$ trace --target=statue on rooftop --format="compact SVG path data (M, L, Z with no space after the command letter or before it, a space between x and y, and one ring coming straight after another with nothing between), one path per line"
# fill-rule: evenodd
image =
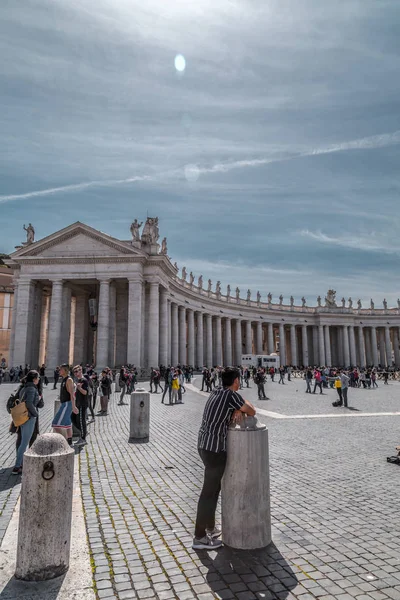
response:
M302 306L303 308L306 307L306 300L304 296L303 296L301 300L302 302Z
M231 293L231 287L228 283L227 288L227 298L229 298Z
M317 298L317 303L318 307L321 307L321 299L322 301L320 294Z
M283 297L282 293L279 297L279 305L282 306L283 302Z
M349 296L348 303L349 308L352 308L353 304L352 298L350 297Z
M181 277L183 281L186 281L187 275L186 267L184 266L182 269L182 277Z
M358 299L357 304L357 308L360 310L362 308L362 304L360 299Z
M272 302L272 294L270 293L269 292L267 296L268 302L268 304L271 304Z
M165 236L162 241L160 254L165 255L167 255L167 239Z
M201 274L198 278L198 285L199 289L202 289L203 287L203 277Z
M294 305L294 297L292 296L290 296L290 306L293 307Z
M325 298L325 306L329 308L334 308L337 306L336 303L336 291L332 289L329 289Z
M190 286L193 286L194 280L195 278L192 272L190 272L189 276L189 280Z
M35 232L34 228L30 222L26 228L24 223L23 228L26 232L27 236L26 244L29 245L33 243L34 241Z
M387 310L387 302L385 298L383 301L383 304L384 310Z
M342 308L345 308L345 305L346 301L344 297L343 296L341 300Z
M370 306L371 310L374 310L375 307L373 299L371 297L370 302Z

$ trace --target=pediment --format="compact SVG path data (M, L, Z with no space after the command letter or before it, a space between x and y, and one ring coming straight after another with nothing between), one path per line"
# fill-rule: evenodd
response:
M108 257L131 256L145 256L142 251L134 247L128 242L121 241L114 238L81 223L77 223L28 246L24 246L11 256L12 259L25 258L75 258L89 258Z

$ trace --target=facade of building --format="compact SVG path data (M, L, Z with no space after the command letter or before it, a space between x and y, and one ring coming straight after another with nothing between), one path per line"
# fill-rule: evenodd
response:
M250 290L243 299L238 289L231 296L229 285L225 295L221 293L220 282L213 288L211 280L205 288L201 275L195 285L194 276L183 268L181 274L168 257L166 239L159 244L158 219L148 218L140 236L137 220L131 226L132 240L121 241L79 222L36 242L32 238L16 250L6 262L13 269L15 292L12 323L10 364L36 366L45 362L49 373L60 363L95 363L98 368L130 364L143 368L164 364L216 365L240 364L242 354L268 354L279 351L281 365L394 365L400 366L399 340L400 308L374 307L362 308L360 301L354 307L351 299L337 305L334 291L330 289L324 301L318 298L316 306L307 306L304 297L301 306L295 306L292 297L289 305L283 303L282 295L276 305L269 294L265 303L259 295L252 301Z
M14 292L13 283L13 271L2 265L0 265L0 365L5 363L8 364L10 346L11 328L11 318L13 307Z

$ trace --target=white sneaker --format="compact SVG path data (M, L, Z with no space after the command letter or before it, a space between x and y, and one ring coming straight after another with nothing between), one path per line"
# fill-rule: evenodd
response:
M221 540L211 538L211 535L207 535L199 539L194 537L192 545L192 549L197 550L214 550L221 547L223 544Z
M84 439L80 438L79 438L75 445L78 446L83 446L87 444L87 443Z

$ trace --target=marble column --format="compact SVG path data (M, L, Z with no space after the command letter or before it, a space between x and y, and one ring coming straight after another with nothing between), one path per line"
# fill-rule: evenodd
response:
M48 328L49 322L50 300L50 296L47 294L43 294L42 300L41 321L40 335L39 354L39 364L45 364L47 359L46 357L47 351Z
M197 311L196 315L197 327L196 348L197 346L196 359L196 363L197 367L201 369L204 364L204 338L203 317L203 313Z
M241 360L242 354L242 323L240 319L236 319L238 320L235 320L235 365L237 366L241 365L242 359Z
M372 327L371 328L371 342L372 352L373 366L378 366L379 362L378 352L377 341L377 330L375 326L374 326Z
M363 330L365 343L366 365L366 366L373 365L372 347L371 342L371 332L369 327L364 327Z
M31 339L31 346L29 350L30 356L30 365L35 369L39 364L40 337L43 299L43 287L37 283L33 291L33 299L30 317L32 330Z
M245 343L246 341L246 354L252 354L252 349L253 351L252 344L252 324L250 320L246 321L246 338Z
M176 303L172 303L171 312L172 320L171 343L171 347L172 365L175 366L179 363L179 324L178 311L178 307Z
M274 334L273 327L273 323L268 323L268 355L270 355L275 352Z
M160 287L160 313L159 317L160 321L159 336L159 357L160 365L167 366L168 362L168 304L167 291L164 287Z
M115 282L110 284L110 306L109 329L109 339L108 362L109 365L112 369L116 363L116 299L116 286Z
M72 292L68 285L64 284L63 290L62 305L62 316L61 334L60 353L60 359L61 363L65 363L69 364L69 350L71 331L71 304Z
M215 342L216 348L216 362L218 366L222 366L223 362L222 349L222 326L221 317L216 315L215 320L215 328L216 338Z
M343 334L343 347L344 353L343 366L348 367L349 367L350 363L350 359L349 340L349 335L348 326L344 325L342 328Z
M181 366L186 365L187 363L187 353L186 330L186 310L184 306L179 306L178 313L179 311L179 362Z
M336 366L343 367L345 363L344 350L344 335L342 326L338 326L332 328L330 332L331 344L331 357L332 363Z
M382 366L386 366L386 357L385 338L385 332L383 328L379 328L379 361Z
M298 364L297 347L296 326L292 323L290 326L290 336L291 356L291 360L292 366L297 366Z
M309 366L309 361L308 342L307 329L307 325L302 325L302 359L304 367Z
M354 326L350 326L349 329L350 354L350 356L351 365L356 367L357 363L357 359L356 346L355 335Z
M14 286L13 305L12 309L11 322L10 349L9 354L9 360L8 362L10 367L15 365L16 366L20 366L14 361L15 337L16 325L16 321L18 301L18 288L19 280L15 278L13 280Z
M400 367L400 360L399 339L399 329L397 326L393 328L393 340L394 358L394 362L396 367Z
M284 324L280 322L279 327L279 350L280 362L281 366L285 366L287 364L286 357L285 331Z
M138 368L144 366L141 348L142 350L142 313L143 291L143 280L140 278L133 278L128 280L128 315L127 338L127 363L133 365Z
M325 366L326 362L325 357L325 353L324 332L324 326L322 325L318 325L318 330L319 344L318 342L319 350L319 366Z
M332 366L331 354L330 337L330 327L329 325L325 325L325 348L326 362L326 366Z
M85 318L88 313L88 297L84 294L78 294L76 297L75 320L74 348L73 351L74 361L73 359L74 364L84 363L86 359L84 351L85 351L85 342L87 338L87 329L88 323L86 318Z
M188 351L187 355L188 365L195 367L195 334L194 317L194 313L192 309L187 309L187 319L188 347Z
M224 366L232 366L233 362L232 343L232 332L231 319L226 317L225 322L225 339Z
M109 365L108 364L109 336L110 297L110 279L100 280L100 287L98 309L97 347L96 358L96 365L98 371Z
M148 333L149 339L147 340L148 344L148 367L152 367L156 368L160 365L159 358L160 330L160 296L159 283L154 281L149 283L149 288Z
M167 302L168 325L168 344L167 349L168 347L167 358L167 364L170 365L172 364L172 322L171 301L169 298Z
M390 333L390 328L389 326L385 326L385 340L386 358L386 362L387 366L392 366L392 347Z
M256 354L261 355L263 354L263 338L262 323L263 322L259 321L256 324Z
M63 285L63 280L54 280L52 283L52 290L49 321L48 336L47 369L49 375L53 376L54 368L60 364L60 349L61 339L62 309Z
M366 351L364 339L363 327L361 325L357 327L358 331L358 335L359 355L359 360L358 364L361 368L365 368L366 366Z
M318 332L318 326L312 326L312 340L313 348L312 346L313 365L318 366L319 359L317 358L319 357L318 346L319 337Z
M212 315L208 314L206 316L206 359L208 368L213 367L213 348L212 325Z

